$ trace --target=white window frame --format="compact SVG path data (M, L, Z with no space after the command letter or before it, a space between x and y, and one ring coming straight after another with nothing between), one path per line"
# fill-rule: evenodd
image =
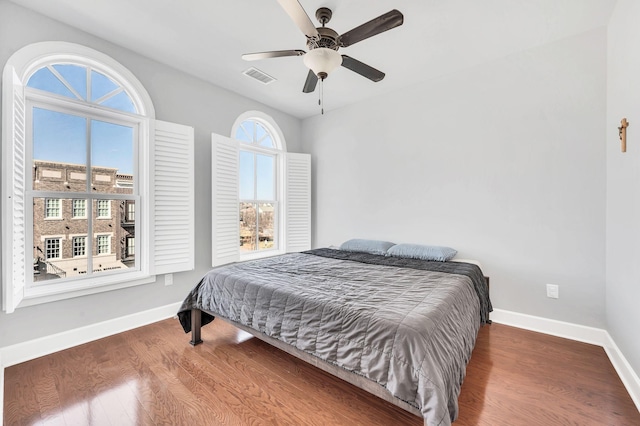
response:
M265 155L274 157L274 193L275 199L271 200L249 199L238 199L238 211L242 202L256 204L256 209L263 203L273 203L275 212L274 223L274 247L270 249L256 250L249 252L240 251L239 260L250 260L277 255L285 253L283 245L284 237L284 223L280 209L283 204L282 199L283 190L284 160L286 152L286 141L280 128L272 117L259 111L249 111L239 116L232 127L231 138L235 138L238 130L245 121L252 121L258 123L268 132L274 145L272 148L260 146L258 140L251 144L244 141L238 141L239 156L241 151L250 152L254 155L254 194L257 189L257 154ZM256 233L258 233L259 221L259 212L256 211L257 221ZM259 237L257 243L259 247Z
M85 104L75 100L28 87L25 87L26 111L26 139L27 143L26 156L26 163L31 169L32 161L32 111L36 108L78 116L84 119L102 121L133 128L134 142L134 178L144 172L146 165L139 162L139 158L145 158L144 154L138 154L148 149L148 140L143 140L140 129L146 121L143 117L90 104ZM101 272L98 276L92 274L92 263L88 262L86 275L75 275L62 278L35 282L30 274L25 277L25 296L36 295L64 292L81 287L96 287L129 280L145 279L151 276L148 263L137 262L132 268L115 270L105 273ZM31 208L30 198L45 198L45 212L48 199L80 197L88 199L92 210L95 202L96 220L111 220L112 200L128 199L144 201L144 197L140 197L136 182L144 183L144 178L134 180L133 194L102 193L90 190L89 184L84 192L34 191L31 179L26 184L27 212ZM99 216L98 205L106 201L108 216ZM33 223L29 220L26 235L29 240L33 239ZM91 253L93 241L87 240L87 251ZM91 216L88 220L87 231L94 220ZM99 69L101 73L110 76L107 70ZM141 238L149 238L144 231ZM28 81L31 75L26 75L24 81ZM61 199L59 211L63 211ZM48 220L59 220L64 218L60 217Z
M238 203L250 203L256 205L256 238L258 238L257 243L259 247L259 228L260 224L259 213L259 205L269 203L274 205L274 224L276 229L274 231L274 247L270 249L257 249L251 252L241 252L240 259L248 259L258 257L263 257L258 253L264 253L264 257L273 255L271 251L280 254L284 252L280 247L281 241L279 234L281 225L279 219L280 194L282 193L282 189L279 184L279 176L283 174L281 169L282 161L282 153L278 150L258 147L244 143L241 143L239 147L239 153L248 152L253 155L254 165L254 194L257 194L257 154L273 157L274 167L273 185L274 191L274 199L249 198L240 198Z
M128 222L135 222L135 203L125 203L126 208L125 217L125 221Z
M62 249L63 251L62 242L62 238L58 237L45 237L44 240L44 256L45 260L56 260L61 259ZM57 252L58 256L54 257L49 256L50 250L49 246L49 242L54 242L52 241L57 241Z
M128 236L127 238L126 236L126 252L127 256L131 256L131 255L135 256L135 237Z
M87 255L87 237L84 235L80 236L74 236L71 238L72 244L72 257L75 258L85 258ZM81 246L83 250L83 254L76 254L76 241L83 241L83 242Z
M111 219L111 209L112 199L107 199L101 198L96 201L96 218L99 219ZM105 209L101 209L100 205L102 201L107 203L107 208ZM100 214L101 210L106 210L107 214L106 215L102 214ZM111 195L113 194L108 194Z
M86 219L87 217L87 200L85 199L74 198L71 202L72 202L72 219ZM82 203L82 207L79 207L78 210L82 209L85 213L82 215L77 215L76 213L77 207L76 209L76 205L77 201Z
M230 134L234 136L240 124L249 119L256 120L270 132L275 143L280 145L277 160L277 185L276 189L278 196L277 216L279 245L277 250L263 250L240 255L239 238L240 240L238 219L239 199L239 149L246 149L248 144L222 135L212 134L212 263L213 267L243 260L253 259L311 249L311 163L309 154L287 153L285 140L281 130L270 116L258 111L249 111L237 117Z
M111 235L107 234L97 234L96 237L96 256L109 255L111 254ZM101 245L107 247L105 248L108 250L104 252L101 252L101 246L100 240L102 239L106 239L106 244Z
M59 198L44 198L44 220L55 220L62 219L62 200ZM57 215L49 215L50 206L49 208L49 202L53 202L57 202L57 207L55 207L57 210Z
M150 97L145 88L131 72L112 58L90 48L76 44L56 41L35 43L24 47L13 54L4 66L2 84L2 270L3 311L10 313L18 307L26 306L154 282L156 274L171 273L194 269L194 212L176 214L174 206L194 205L193 178L193 128L155 120L155 111ZM54 280L46 285L33 285L33 271L31 249L33 238L33 206L26 203L27 191L31 191L30 152L31 147L28 136L27 113L32 110L32 102L45 102L48 108L52 103L61 108L76 110L87 103L25 87L31 75L41 68L56 63L69 63L87 66L105 75L125 89L139 114L131 114L94 105L100 118L113 111L113 119L125 116L138 127L138 155L136 159L138 194L145 194L136 198L136 239L139 243L136 258L137 270L95 275L89 278L65 279L58 283ZM160 220L170 214L181 218L185 230L177 238L182 248L176 255L175 247L159 237L171 224ZM166 163L172 163L171 173L179 176L183 191L177 196L155 182L154 176L166 176ZM119 199L118 194L96 194L89 197L88 207L98 198ZM74 193L55 193L41 195L45 197L73 198ZM161 206L154 201L159 198L171 200L168 207ZM90 253L92 240L87 237L87 253ZM168 160L177 157L181 160L175 164Z

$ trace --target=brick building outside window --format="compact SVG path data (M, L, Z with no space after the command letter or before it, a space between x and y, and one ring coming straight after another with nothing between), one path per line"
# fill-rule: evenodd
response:
M86 166L49 161L33 160L33 189L43 191L58 191L69 192L69 198L34 198L33 207L33 239L34 281L68 277L86 274L89 265L87 255L91 252L93 272L97 272L128 268L135 264L134 244L135 240L135 201L130 200L108 199L108 194L132 194L132 175L118 173L118 169L105 167L92 167L91 176L91 186L97 192L105 194L105 199L88 200L76 198L75 192L79 192L86 188L87 171ZM89 217L91 213L93 236L87 235Z

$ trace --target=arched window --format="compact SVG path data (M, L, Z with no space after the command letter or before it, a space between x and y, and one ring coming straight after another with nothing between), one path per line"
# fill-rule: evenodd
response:
M248 117L235 126L234 138L241 142L239 146L239 215L240 249L241 254L257 252L268 250L278 250L280 244L279 201L282 190L279 184L282 173L281 167L282 161L282 140L273 129L275 125L264 118Z
M240 115L233 125L230 138L212 134L212 264L216 266L235 261L309 249L311 245L310 226L310 155L286 152L286 143L281 130L270 116L258 111L250 111Z
M183 136L171 141L158 137L164 128L178 126L155 121L153 104L144 87L126 68L108 56L80 45L60 42L45 42L26 46L14 54L6 64L3 75L3 103L10 106L3 113L3 193L13 201L3 206L3 249L4 308L10 313L25 297L32 303L77 295L88 288L99 291L150 281L153 271L162 270L156 255L161 246L155 232L163 224L155 219L161 206L153 204L154 199L168 193L158 182L167 172L167 166L159 167L162 160L171 159L171 176L188 184L192 173L192 129L181 126L172 133ZM185 194L192 193L192 188L184 188ZM169 152L162 144L171 145Z

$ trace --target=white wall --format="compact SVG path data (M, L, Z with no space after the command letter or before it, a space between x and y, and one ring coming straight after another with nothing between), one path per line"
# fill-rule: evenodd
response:
M607 281L606 295L607 329L635 371L640 375L640 164L640 25L640 3L636 0L619 0L608 27L607 146L607 251L606 275ZM617 129L623 116L629 120L627 147L627 153L621 153Z
M59 40L82 44L109 55L133 72L146 88L152 98L158 119L189 125L195 128L195 163L196 270L174 275L174 285L165 288L162 275L157 283L31 307L19 308L12 314L0 313L0 347L9 345L154 308L181 301L211 265L211 193L210 132L229 135L236 117L248 110L260 110L272 116L280 126L284 134L289 151L295 152L299 150L301 123L298 119L185 74L179 70L181 64L176 64L174 69L147 59L127 50L15 5L4 0L0 0L0 67L4 65L9 56L24 45L38 41Z
M491 279L491 296L495 307L595 327L605 326L605 204L606 28L602 28L584 34L520 53L303 121L303 149L313 155L314 246L328 246L355 237L451 246L458 249L461 257L480 259ZM559 284L561 297L557 300L546 298L545 283Z

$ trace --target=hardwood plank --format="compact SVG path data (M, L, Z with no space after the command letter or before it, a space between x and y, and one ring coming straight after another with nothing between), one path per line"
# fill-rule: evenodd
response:
M41 420L41 413L36 392L36 378L46 366L46 362L41 357L26 363L21 364L5 369L5 379L4 424L13 425L28 425Z
M57 425L186 425L195 424L218 425L423 425L421 419L297 359L218 320L202 329L204 344L194 348L188 344L189 336L183 333L177 321L173 318L5 369L4 423L8 425L52 424ZM602 348L497 324L481 328L459 399L460 414L455 426L478 425L640 425L640 415L618 377Z
M293 358L279 350L258 339L253 339L251 343L257 346L250 352L276 374L284 377L304 395L316 402L320 401L329 410L336 410L349 417L350 413L359 413L357 418L350 417L349 422L356 422L366 421L366 424L374 424L382 422L408 424L416 417L412 414L404 411L389 411L389 408L396 408L392 404L382 400L377 401L379 405L371 407L369 398L362 398L363 393L355 387L335 377L300 360Z

